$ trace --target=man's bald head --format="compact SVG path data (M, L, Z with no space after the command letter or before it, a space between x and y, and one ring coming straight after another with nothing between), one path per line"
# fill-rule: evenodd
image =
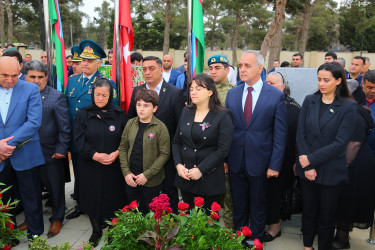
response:
M172 56L167 54L168 55L164 55L163 58L163 60L162 61L164 70L168 72L168 70L169 72L173 64L173 60Z
M0 57L0 86L5 89L9 90L9 88L11 88L15 86L18 80L18 77L20 73L20 65L18 61L15 58L11 57Z

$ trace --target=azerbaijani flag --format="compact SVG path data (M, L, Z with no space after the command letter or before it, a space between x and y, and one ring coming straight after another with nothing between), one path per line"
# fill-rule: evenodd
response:
M204 62L205 47L204 38L203 12L202 0L192 0L191 25L192 42L191 69L191 74L193 78L195 75L203 72Z
M128 113L130 103L133 89L133 83L131 75L131 64L130 55L133 48L134 42L132 22L131 18L130 9L130 5L128 0L119 0L119 28L120 48L119 48L121 56L120 71L120 82L116 82L116 27L114 28L113 45L113 61L112 65L111 78L115 81L117 86L120 91L120 104L121 108L125 110L126 113Z
M48 0L49 8L49 19L51 23L52 27L52 40L55 46L55 51L56 69L57 79L56 86L57 90L61 91L65 91L68 79L68 75L65 50L62 27L60 12L58 2L58 0Z

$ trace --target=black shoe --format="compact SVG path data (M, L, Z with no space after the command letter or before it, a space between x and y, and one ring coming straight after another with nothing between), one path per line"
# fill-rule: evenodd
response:
M247 248L252 249L254 245L254 241L250 239L246 239L246 237L241 243Z
M108 225L106 221L103 221L101 225L101 228L104 229L108 227L109 225L109 223Z
M69 220L72 219L79 217L81 214L85 214L81 211L76 209L76 210L71 213L65 217Z
M99 243L102 236L102 232L101 231L99 232L93 232L89 240L89 241L95 249L96 245L97 247Z
M75 194L73 193L71 193L70 196L73 200L76 200Z
M277 238L278 237L282 236L281 235L281 230L280 230L277 235L273 236L266 231L263 235L263 239L262 237L263 242L270 242Z
M52 207L52 202L50 198L46 201L45 206L46 207Z

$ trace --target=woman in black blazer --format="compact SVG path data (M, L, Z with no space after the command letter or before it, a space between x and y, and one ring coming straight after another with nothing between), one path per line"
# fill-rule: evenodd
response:
M214 81L207 74L199 74L193 78L190 87L190 96L193 103L183 109L177 129L172 144L172 149L174 161L177 171L177 175L175 180L175 184L181 191L184 202L188 203L190 208L194 207L194 197L199 196L205 198L204 208L210 208L212 202L220 202L220 195L225 194L225 183L224 162L230 150L233 130L232 118L230 111L223 107L220 102Z
M301 180L301 191L303 204L302 225L303 238L305 250L311 250L317 227L318 225L318 246L319 250L331 249L334 231L339 194L343 184L348 178L348 173L345 154L345 150L354 130L356 120L356 103L350 99L350 94L347 85L345 73L340 64L334 62L321 65L318 69L318 82L319 90L315 93L306 97L302 106L300 114L296 140L298 149L298 156L296 170Z

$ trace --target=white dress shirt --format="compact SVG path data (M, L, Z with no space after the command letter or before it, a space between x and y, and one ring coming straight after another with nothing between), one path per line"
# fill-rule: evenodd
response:
M244 112L244 109L245 103L248 93L248 87L253 87L252 94L252 112L253 112L260 94L261 90L263 86L263 82L261 78L259 78L259 79L254 85L250 86L246 83L244 83L244 87L242 99L242 107Z

